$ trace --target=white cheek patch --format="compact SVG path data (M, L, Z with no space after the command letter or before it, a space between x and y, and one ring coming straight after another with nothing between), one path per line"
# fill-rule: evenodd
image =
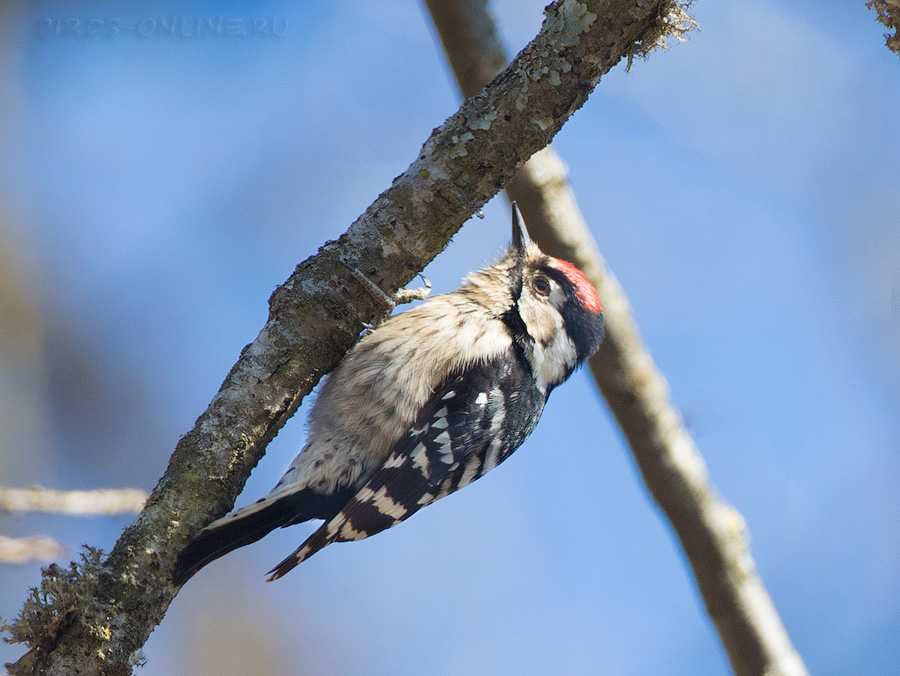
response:
M536 344L530 357L538 388L543 392L547 391L548 387L557 385L563 381L570 373L577 361L577 350L572 340L566 334L562 334L545 346Z

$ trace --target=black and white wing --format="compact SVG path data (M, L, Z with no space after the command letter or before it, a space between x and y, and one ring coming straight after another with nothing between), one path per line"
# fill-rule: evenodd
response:
M293 553L272 570L269 580L278 579L304 560L330 543L363 539L400 523L423 507L479 478L508 457L527 437L536 426L547 397L538 391L523 360L498 358L488 362L474 365L467 370L450 377L440 385L424 408L407 436L399 442L385 461L337 514L323 524Z

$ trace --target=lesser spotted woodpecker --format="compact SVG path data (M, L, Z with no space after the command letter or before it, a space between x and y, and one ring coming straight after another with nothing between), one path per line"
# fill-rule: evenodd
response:
M488 267L468 275L458 290L431 299L384 322L361 338L323 385L309 416L309 441L272 491L265 497L208 525L185 547L177 561L172 581L179 585L217 557L258 540L274 529L316 519L326 520L300 547L271 571L269 580L277 579L330 543L363 539L400 523L426 505L467 485L504 461L534 430L550 392L597 350L603 335L602 307L595 289L572 264L543 254L531 240L514 204L512 244L506 255Z

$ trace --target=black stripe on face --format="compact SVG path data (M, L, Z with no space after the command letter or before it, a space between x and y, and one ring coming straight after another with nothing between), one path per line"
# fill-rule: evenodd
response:
M576 347L578 364L582 363L597 351L604 336L604 320L602 315L587 311L576 299L568 299L561 311L566 329Z
M506 327L509 334L517 346L521 347L533 344L533 339L528 332L525 324L518 310L518 304L522 294L524 279L523 266L521 261L509 270L511 306L499 317Z
M525 324L518 310L517 304L514 305L501 315L501 319L506 327L510 336L519 347L529 346L534 343L534 339L529 333Z
M562 289L567 298L574 298L574 286L568 276L563 271L546 264L538 267L538 272L554 280Z

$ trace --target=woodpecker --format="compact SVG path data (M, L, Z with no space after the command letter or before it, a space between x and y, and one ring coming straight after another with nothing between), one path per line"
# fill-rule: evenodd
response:
M309 440L270 494L211 523L191 540L178 557L172 581L180 586L206 564L237 548L255 542L273 530L319 518L325 522L269 574L269 581L277 579L330 543L363 539L396 525L434 501L460 489L500 464L525 441L537 424L550 392L596 351L604 335L602 307L595 288L573 264L543 254L529 236L517 207L513 205L512 244L504 257L466 277L458 290L435 297L391 318L364 335L324 383L309 416Z

